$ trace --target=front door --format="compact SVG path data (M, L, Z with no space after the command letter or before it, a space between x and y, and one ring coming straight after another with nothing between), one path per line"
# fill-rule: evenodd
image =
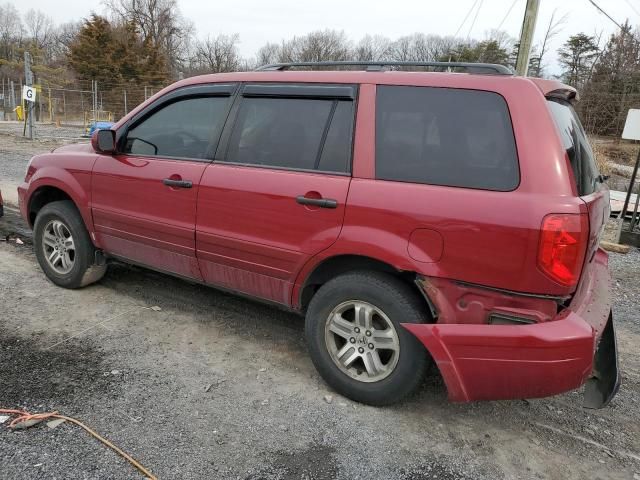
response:
M233 114L233 126L226 129L214 163L207 168L202 178L198 202L196 232L196 249L204 281L283 304L289 304L291 291L296 274L310 257L328 247L337 239L342 226L347 195L351 177L351 145L354 117L354 99L356 91L354 86L288 85L245 85Z
M201 176L212 157L229 108L232 88L221 89L202 87L191 87L160 99L134 118L118 143L120 153L113 155L100 155L95 164L92 177L92 212L98 242L107 253L160 270L196 279L202 279L195 256L195 234L196 204Z

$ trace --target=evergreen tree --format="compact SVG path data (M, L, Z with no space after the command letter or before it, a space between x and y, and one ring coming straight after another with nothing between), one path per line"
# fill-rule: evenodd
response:
M162 83L167 81L167 70L165 58L158 48L147 40L142 40L133 22L126 22L118 26L114 26L106 19L95 14L86 21L71 46L69 54L69 63L81 79L88 80L97 80L99 84L104 83L109 85L120 82L130 82L154 84Z
M492 63L504 65L509 65L509 54L506 48L501 47L496 40L487 40L473 44L459 44L448 53L444 54L439 57L439 61L449 61L449 59L458 62L475 62Z
M588 78L593 63L597 56L599 50L594 38L583 33L579 33L570 37L560 49L558 52L559 61L563 69L562 78L564 82L579 89Z
M90 19L86 20L75 40L71 45L68 59L70 65L81 78L87 80L96 80L100 83L114 81L114 74L119 73L113 60L114 35L110 23L103 17L93 14Z
M595 133L618 136L622 130L628 108L639 108L640 92L640 34L637 30L634 34L630 25L625 23L622 30L612 34L602 53L594 64L589 83L583 89L582 99L579 104L586 128Z

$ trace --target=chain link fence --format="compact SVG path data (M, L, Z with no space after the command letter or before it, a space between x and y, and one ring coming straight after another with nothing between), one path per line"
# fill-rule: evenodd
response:
M62 85L51 81L42 81L36 85L37 95L32 111L36 123L87 129L94 121L117 121L142 102L167 85L142 84L136 81L98 82L87 80ZM593 90L584 93L577 107L586 131L590 134L619 137L629 108L640 108L640 94L616 94L600 93ZM22 109L22 84L2 77L1 99L0 104L3 109L2 120L24 121L24 113Z
M62 86L54 83L44 81L35 85L37 94L31 112L36 123L49 124L61 127L69 127L88 128L94 121L117 121L142 102L162 89L166 85L143 85L132 82L102 83L91 81L80 81ZM22 85L3 77L0 106L3 110L1 120L23 122L25 118L22 98Z

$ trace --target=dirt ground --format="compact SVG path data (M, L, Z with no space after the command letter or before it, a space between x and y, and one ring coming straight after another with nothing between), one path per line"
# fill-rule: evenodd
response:
M611 254L615 299L614 306L623 382L620 392L608 408L594 411L581 408L581 391L546 399L458 404L448 403L445 389L436 371L432 371L419 394L399 405L380 409L357 404L330 391L312 367L303 341L303 320L294 315L161 274L119 264L111 265L103 282L74 292L53 286L41 272L32 251L28 230L10 205L0 223L0 249L0 408L25 408L31 411L57 411L79 418L133 456L160 478L281 479L446 479L640 479L640 253L637 249L626 255ZM52 430L43 425L15 433L0 424L0 478L53 478L66 479L141 478L130 465L73 425L64 424ZM16 183L12 171L24 172L25 160L10 151L14 141L0 138L0 166L0 184ZM14 242L16 232L25 245Z
M611 189L622 191L628 191L630 180L640 147L640 143L638 142L603 137L591 136L590 140L596 159L600 173L610 176L607 182ZM636 194L640 192L640 184L636 184L633 190Z

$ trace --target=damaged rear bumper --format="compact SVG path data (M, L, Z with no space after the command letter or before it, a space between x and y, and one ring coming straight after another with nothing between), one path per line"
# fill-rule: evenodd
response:
M592 375L587 381L584 394L584 406L590 408L601 408L609 404L609 403L618 391L621 382L619 369L617 343L614 324L611 315L601 338L594 357Z
M429 351L438 367L447 387L450 400L460 402L545 397L576 389L586 383L584 406L591 408L605 407L618 391L620 380L615 332L610 306L610 275L608 271L606 254L599 252L569 306L551 321L524 325L461 324L451 323L419 324L402 324L405 328L415 335Z

